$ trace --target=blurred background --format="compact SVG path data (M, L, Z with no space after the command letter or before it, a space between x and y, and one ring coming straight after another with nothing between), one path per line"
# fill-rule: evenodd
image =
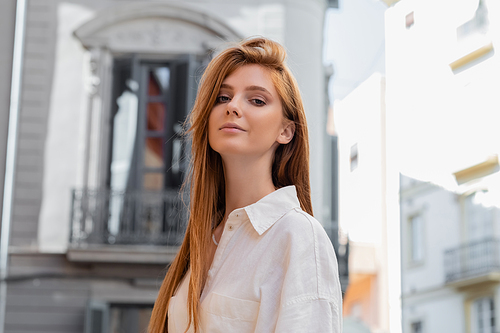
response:
M259 34L283 43L288 52L288 62L299 83L307 113L311 147L311 181L314 213L327 231L337 254L343 293L344 333L438 333L442 332L485 333L499 332L500 303L500 178L498 156L500 149L500 55L500 1L496 0L197 0L175 1L74 0L0 0L0 332L41 332L129 333L144 332L167 265L175 255L185 230L187 197L178 194L188 166L189 144L182 135L182 123L192 106L201 74L212 57L232 42Z

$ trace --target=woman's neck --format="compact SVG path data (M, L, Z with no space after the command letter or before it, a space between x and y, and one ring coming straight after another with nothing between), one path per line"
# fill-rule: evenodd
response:
M226 208L225 217L223 221L225 223L229 213L236 209L241 208L254 203L275 190L272 180L271 169L272 157L268 156L263 156L259 158L223 158L225 181L225 186Z

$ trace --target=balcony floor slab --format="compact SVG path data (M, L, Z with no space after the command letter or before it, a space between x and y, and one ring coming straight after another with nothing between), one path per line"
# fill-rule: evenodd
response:
M122 245L91 245L84 247L75 247L67 249L67 257L69 261L75 262L98 263L124 263L147 264L167 264L173 261L178 251L179 247L175 246L144 246Z

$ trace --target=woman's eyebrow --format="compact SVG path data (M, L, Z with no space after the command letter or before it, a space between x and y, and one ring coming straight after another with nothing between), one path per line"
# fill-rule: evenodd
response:
M222 83L220 87L221 89L223 88L231 90L235 89L231 86L231 85L223 83L223 85Z
M265 88L261 86L256 85L252 85L245 88L246 91L253 91L255 90L262 91L272 96L272 94ZM234 89L231 85L224 83L222 85L221 83L220 89L223 89L234 90Z
M253 86L249 86L244 90L248 91L251 91L255 90L262 91L270 95L272 94L269 91L263 87L255 85L251 85Z

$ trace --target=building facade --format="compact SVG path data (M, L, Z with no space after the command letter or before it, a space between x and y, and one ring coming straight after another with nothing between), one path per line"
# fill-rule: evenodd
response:
M405 332L427 332L448 331L469 333L498 331L500 283L500 254L498 226L500 214L498 206L498 194L499 173L495 171L491 175L474 177L468 182L461 185L458 191L450 191L431 183L419 181L409 177L401 176L401 220L402 242L402 285L403 327ZM498 159L494 158L485 164L498 171ZM475 170L466 169L466 173L478 175Z
M362 83L343 99L335 101L333 113L339 141L339 222L341 230L349 235L352 255L349 264L349 286L345 296L344 313L347 318L360 321L372 332L391 332L391 322L399 323L399 317L389 310L393 301L389 292L390 278L389 273L393 265L389 253L395 250L389 241L389 230L393 223L386 218L388 210L395 208L390 202L387 189L388 184L386 142L385 87L385 76L375 73Z
M395 161L402 175L400 179L401 291L403 332L498 332L498 268L497 264L498 250L498 172L499 137L496 127L500 105L496 96L499 88L500 59L496 51L500 46L499 21L500 9L497 1L421 1L401 0L386 11L386 57L388 140L391 144L390 151L397 152Z
M292 0L268 1L162 1L158 2L30 0L26 2L26 13L17 143L11 214L1 221L3 225L9 224L8 264L1 301L4 306L3 332L138 332L146 326L165 268L174 256L181 241L186 221L185 201L178 194L186 170L189 145L182 137L182 122L192 106L201 73L212 56L231 42L250 36L263 35L283 43L289 53L289 63L302 91L310 129L313 209L331 236L336 237L330 197L324 200L326 184L323 175L328 173L324 145L327 102L325 85L327 73L322 64L324 10L337 2ZM9 73L13 45L14 19L1 21L7 28L1 32L3 62L1 70ZM2 97L10 85L6 78L0 85ZM16 1L8 1L10 14L14 14ZM1 135L1 150L6 148L6 136ZM5 111L12 104L2 99ZM1 123L3 134L7 131L6 121ZM7 119L9 114L2 112L1 117Z

